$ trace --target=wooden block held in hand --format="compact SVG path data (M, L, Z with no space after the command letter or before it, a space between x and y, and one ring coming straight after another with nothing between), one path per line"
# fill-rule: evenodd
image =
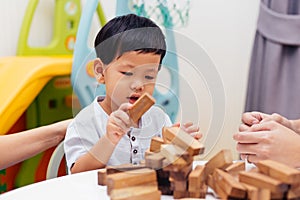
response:
M271 160L261 160L263 161L259 161L256 165L261 173L262 173L276 179L281 181L285 183L292 184L299 184L300 182L300 171L296 169L281 163Z
M155 100L150 94L146 93L144 93L133 105L131 109L127 112L129 112L130 119L131 118L136 124L138 121L145 112L154 104L155 104Z

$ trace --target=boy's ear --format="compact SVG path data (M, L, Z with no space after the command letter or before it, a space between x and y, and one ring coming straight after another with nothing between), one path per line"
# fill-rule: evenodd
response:
M103 71L104 73L104 65L102 61L98 58L97 57L94 61L94 71L97 81L98 82L104 84L105 82L104 75Z

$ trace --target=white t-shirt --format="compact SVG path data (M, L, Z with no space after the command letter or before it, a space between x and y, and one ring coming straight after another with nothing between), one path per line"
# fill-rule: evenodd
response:
M68 127L64 143L64 149L66 157L68 169L73 165L78 158L89 151L95 144L98 140L106 134L106 125L109 117L99 104L98 102L102 101L104 97L96 97L92 103L81 111L77 115ZM133 128L126 134L123 137L116 146L107 164L108 165L117 165L129 163L137 164L144 158L144 153L150 146L151 138L155 136L162 137L162 128L166 126L167 127L172 125L171 121L167 114L163 110L156 106L152 106L142 117L139 124L139 128Z

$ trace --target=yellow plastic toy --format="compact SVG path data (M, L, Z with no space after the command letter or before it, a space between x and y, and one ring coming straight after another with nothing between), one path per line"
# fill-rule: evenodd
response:
M72 57L44 57L32 56L30 57L8 57L0 59L0 85L2 86L0 92L0 113L1 118L0 123L0 134L5 134L19 118L32 102L49 80L57 76L70 75L72 66Z

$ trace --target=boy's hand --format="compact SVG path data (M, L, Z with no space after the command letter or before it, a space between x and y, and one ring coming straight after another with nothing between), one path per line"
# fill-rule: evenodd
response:
M195 125L191 122L186 122L188 123L185 123L181 125L179 124L181 123L177 123L173 124L173 127L179 127L183 130L188 133L196 139L198 140L202 138L203 134L199 131L199 127Z
M106 134L108 138L112 143L116 145L120 140L123 136L125 134L130 130L131 122L131 121L127 112L132 106L132 104L128 103L123 103L119 108L119 109L111 113L108 120L107 126L107 130Z

